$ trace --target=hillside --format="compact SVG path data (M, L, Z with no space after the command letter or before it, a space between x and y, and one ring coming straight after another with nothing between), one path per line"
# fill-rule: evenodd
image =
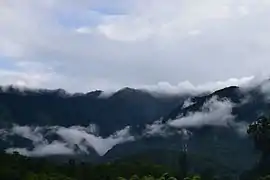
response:
M132 126L141 125L152 122L158 119L175 107L185 99L185 97L174 96L172 97L157 97L153 96L149 93L143 91L127 88L122 89L107 98L100 97L101 91L95 91L84 94L70 94L61 89L55 90L25 90L21 91L15 88L0 88L0 121L3 127L9 124L14 123L21 125L29 125L50 126L57 125L66 127L76 125L87 126L90 124L95 124L101 128L99 133L106 136L128 125Z
M0 90L0 113L1 129L0 134L2 139L0 148L9 152L17 151L24 155L38 157L42 156L55 157L61 161L69 158L84 159L93 163L100 163L109 162L124 158L135 157L145 153L153 160L171 167L175 163L165 158L160 158L158 154L153 152L160 151L175 157L173 152L180 152L186 143L188 147L188 153L195 157L194 162L203 159L202 164L212 161L237 174L252 167L256 161L258 155L254 150L252 142L246 135L247 126L255 120L262 113L267 113L270 106L264 93L260 89L260 85L251 89L242 89L238 87L230 87L211 93L194 96L189 95L157 96L145 91L128 88L123 89L107 97L101 96L102 91L96 91L84 94L70 94L62 90L27 90L21 91L11 87Z

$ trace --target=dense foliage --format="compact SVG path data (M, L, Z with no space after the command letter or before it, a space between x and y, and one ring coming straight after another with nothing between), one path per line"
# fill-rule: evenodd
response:
M3 180L50 180L87 180L116 179L120 177L129 178L135 175L139 177L149 177L150 174L154 178L158 178L167 172L169 172L169 170L161 166L157 165L142 163L130 163L126 162L108 163L103 164L99 165L92 165L89 163L75 162L74 160L70 160L65 163L54 163L45 159L41 159L29 158L21 156L17 154L9 155L1 152L0 157L0 179ZM173 175L173 172L169 173Z
M116 147L98 161L90 160L91 153L83 163L82 158L64 157L64 162L57 159L60 157L40 158L27 158L17 154L9 155L4 153L0 153L0 180L102 180L172 180L176 179L181 180L265 180L269 179L270 169L270 118L262 117L250 125L248 131L250 139L237 136L229 129L207 127L194 130L196 134L189 141L189 150L187 154L178 152L182 145L178 137L163 138L148 138ZM240 119L245 119L247 123L254 122L257 110L264 111L270 107L259 95L255 93L254 99L242 104L241 100L244 96L235 86L204 96L194 98L194 105L182 109L181 97L166 98L154 97L148 93L131 89L124 89L107 98L99 98L100 91L93 92L86 94L79 94L71 95L61 90L49 91L27 91L21 92L13 88L5 89L0 89L0 128L8 126L13 123L31 125L59 125L63 126L78 125L87 125L92 122L104 128L101 133L103 137L127 125L145 125L168 113L168 117L163 118L164 122L180 114L186 114L200 110L201 106L210 98L215 96L227 98L239 105L232 109L232 113ZM258 152L252 151L252 141ZM257 163L250 160L255 158L258 153ZM5 144L0 144L1 149L7 148ZM252 169L243 172L247 167ZM155 151L162 146L162 150ZM174 106L178 107L171 112ZM76 159L68 161L69 158Z
M238 177L215 176L213 169L206 174L201 174L201 176L192 175L191 169L189 169L187 156L184 151L182 156L178 156L179 159L178 164L178 169L172 169L160 165L148 163L145 158L145 161L119 160L108 163L95 165L88 163L78 162L72 159L64 163L58 163L42 158L30 158L24 157L16 153L11 155L3 153L0 154L0 179L3 180L90 180L149 180L173 180L177 179L192 180L207 180L222 179L226 180L238 178ZM261 118L255 123L251 124L248 131L256 146L261 151L262 156L265 157L269 154L268 147L269 143L268 139L270 126L269 127L270 119L266 118ZM246 180L266 180L270 177L266 175L270 173L269 163L268 159L260 158L260 162L251 170L242 175L241 179Z
M270 118L268 117L263 116L249 126L248 133L251 138L252 138L256 149L260 152L260 156L258 161L254 168L251 170L243 174L243 179L252 180L258 178L259 176L263 176L259 179L262 180L266 180L270 178L269 173L270 175Z
M145 161L139 161L137 156L137 162L130 159L117 160L109 163L97 164L93 164L76 161L72 159L64 163L56 162L43 158L27 158L16 153L12 154L0 153L0 179L3 180L90 180L150 180L173 180L177 179L192 180L207 180L222 179L230 180L239 179L239 177L235 177L223 175L214 175L215 168L205 174L205 173L200 174L200 176L195 175L191 175L195 173L191 171L186 153L182 151L183 155L176 157L179 158L177 169L171 169L167 167L151 163L145 159ZM257 165L249 171L243 173L241 177L242 180L265 180L269 179L270 167L270 162L268 158L270 153L269 148L270 140L269 142L270 119L263 117L249 126L248 133L253 140L256 148L261 152L261 157Z
M201 174L201 178L188 170L187 161L183 156L180 156L179 167L178 171L167 167L141 160L142 161L134 161L126 159L114 161L110 163L96 164L96 165L88 163L76 161L72 159L63 163L50 161L52 159L38 158L29 158L21 156L18 154L10 154L0 153L0 179L3 180L104 180L130 180L156 180L154 179L163 180L173 180L177 179L194 180L214 180L215 176L210 172ZM227 177L215 177L219 179L227 180ZM182 171L186 169L187 172Z

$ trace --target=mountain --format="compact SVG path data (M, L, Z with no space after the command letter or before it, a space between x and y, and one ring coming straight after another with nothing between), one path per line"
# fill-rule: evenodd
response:
M202 164L213 161L223 167L237 173L250 168L256 161L257 155L251 142L245 132L248 125L258 118L262 114L267 114L270 107L270 103L261 89L262 84L252 88L227 87L214 92L197 95L157 95L146 91L129 88L122 89L108 96L101 91L96 91L85 93L70 94L63 90L21 90L11 87L0 89L0 124L3 136L0 148L4 149L12 147L24 147L21 151L36 156L48 153L50 149L58 153L60 148L67 154L63 156L56 155L61 159L67 155L72 157L76 151L76 158L83 158L95 163L111 161L116 161L120 159L141 156L148 156L162 163L167 164L171 162L167 156L161 156L159 152L174 158L187 144L188 153L195 163L197 159L206 159ZM12 128L13 124L19 126L12 129L8 136L5 135L8 128ZM86 127L90 124L96 124L93 132L92 126Z
M99 97L104 92L100 91L95 91L84 94L70 94L61 89L55 90L26 90L22 91L12 87L0 89L0 122L3 126L14 123L20 125L54 126L55 125L66 127L76 125L87 126L90 124L95 124L99 127L101 127L101 135L109 135L118 130L122 129L126 126L135 126L153 122L161 117L184 100L185 97L176 96L160 97L154 96L147 92L129 88L122 89L107 98Z
M193 103L192 105L182 109L183 103L178 106L173 110L168 115L164 117L163 121L165 122L169 120L170 119L174 119L180 114L184 114L184 115L190 112L199 111L202 106L209 100L214 97L218 97L220 99L224 98L230 101L235 104L232 114L236 115L238 120L241 119L247 122L252 122L261 114L268 111L270 106L269 107L269 102L267 102L266 97L260 90L260 86L254 88L247 91L235 86L230 87L226 88L216 91L213 93L203 96L192 97L191 100Z
M187 119L186 117L196 118L199 113L203 115L209 115L208 118L211 118L210 114L218 115L214 113L224 113L216 117L215 122L208 122L201 126L196 126L196 125L188 127L188 128L193 134L188 143L190 152L202 155L202 156L211 158L223 163L223 164L235 169L246 169L250 168L252 164L256 162L257 155L255 151L252 143L248 138L246 134L247 125L253 122L261 115L269 113L270 104L265 95L261 90L262 85L249 89L242 89L238 87L230 87L222 89L207 95L194 97L189 100L193 103L191 105L183 108L183 104L181 104L174 109L167 115L163 119L163 123L173 120L182 118L182 120ZM222 107L206 107L211 109L204 110L206 109L202 108L214 99L224 105L229 102L231 106L231 112L222 111ZM217 123L224 117L228 115L228 113L233 117L233 121L226 125ZM243 128L240 136L235 130L235 126L242 126ZM187 120L195 120L190 118ZM221 108L220 112L218 108Z
M209 94L191 97L185 101L190 101L190 105L186 105L183 101L169 113L164 115L162 122L164 123L177 121L177 119L184 121L184 120L195 121L207 121L203 124L187 123L187 127L180 127L186 129L192 134L186 141L181 136L176 134L168 137L158 137L158 135L153 137L147 137L137 141L117 146L107 153L105 157L121 157L125 154L134 155L139 152L154 151L157 149L162 149L169 152L173 150L178 152L183 148L183 144L187 144L189 153L201 156L207 159L211 159L216 162L220 162L227 169L232 169L236 172L240 172L250 168L256 163L257 157L258 155L253 146L253 142L247 136L246 132L248 124L254 122L260 115L269 113L270 104L265 95L261 90L261 85L250 89L243 89L235 86L222 89ZM233 120L223 122L220 120L227 116L233 119Z

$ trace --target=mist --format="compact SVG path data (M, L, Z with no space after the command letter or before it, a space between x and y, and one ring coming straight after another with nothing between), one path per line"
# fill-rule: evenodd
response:
M92 148L98 155L103 156L111 149L115 146L129 141L134 141L135 139L130 133L130 127L127 127L121 130L117 131L111 135L107 137L102 137L97 135L97 128L94 124L87 127L78 126L66 127L59 126L45 127L38 127L24 126L14 125L11 129L7 129L2 132L6 132L4 136L13 136L15 135L31 141L34 147L31 149L23 147L15 147L6 149L7 153L17 152L23 155L28 156L38 156L61 155L70 155L80 153L84 153L89 154ZM50 141L48 137L52 135L57 135L59 138L59 140Z
M168 125L175 128L201 128L205 126L215 126L229 128L233 128L237 133L241 134L245 134L246 132L247 126L245 122L237 122L235 121L236 117L232 114L232 110L235 105L229 100L225 98L221 99L220 99L216 96L215 96L210 99L204 103L200 110L194 112L190 112L185 115L181 115L181 113L176 119L168 121Z
M99 127L93 124L86 127L82 126L73 126L69 127L57 126L24 126L14 125L9 129L4 129L0 130L0 137L4 140L9 138L7 137L17 136L29 140L32 144L32 148L26 147L14 147L6 149L6 153L18 152L23 155L28 156L36 156L65 155L88 154L92 153L94 151L100 156L106 155L111 149L120 144L139 140L143 138L159 137L166 138L176 135L180 138L189 139L193 134L190 128L196 128L198 129L206 126L230 128L240 136L246 136L246 131L248 127L248 123L241 121L236 121L237 116L233 115L232 110L236 105L228 99L215 96L208 100L207 100L199 110L185 114L179 114L176 119L172 119L165 123L162 123L162 118L150 124L147 124L141 134L133 135L131 132L132 127L128 126L106 137L99 136ZM192 102L191 99L187 99L183 104L182 109L192 105L197 102ZM52 136L57 138L52 140Z

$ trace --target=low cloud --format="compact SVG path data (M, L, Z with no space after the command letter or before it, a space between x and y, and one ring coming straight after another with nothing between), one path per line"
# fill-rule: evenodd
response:
M265 101L269 102L270 100L270 81L268 80L267 80L262 83L261 84L259 87L260 87L260 92L264 95L265 99Z
M172 128L166 124L162 124L161 120L152 123L147 125L141 135L134 136L130 134L131 127L127 127L121 130L117 131L111 135L105 138L98 135L97 126L95 125L91 125L87 127L77 126L66 127L58 126L45 127L23 126L15 125L11 128L2 130L0 136L4 140L8 140L8 137L18 136L31 141L33 145L33 148L27 147L12 147L5 150L8 153L18 152L20 154L25 156L36 157L48 156L57 155L73 155L82 153L87 154L91 153L93 149L99 156L103 156L110 150L117 145L120 144L137 140L142 138L149 137L163 137L165 138L174 135L180 135L182 139L188 139L193 134L186 129L180 129ZM58 136L58 140L53 140L49 138L53 135L54 136ZM7 137L6 139L3 137Z
M7 130L3 129L0 129L0 139L2 140L6 140L6 137L8 134Z
M63 141L68 143L69 145L73 146L77 145L81 150L88 153L87 148L89 147L93 148L100 156L106 155L105 154L116 145L119 144L129 141L133 141L134 137L129 134L129 126L124 129L116 132L112 135L106 138L103 138L99 136L96 136L92 134L85 132L87 131L81 130L73 127L69 128L61 127L56 130L56 134L60 137L61 137Z
M76 126L67 127L57 126L46 127L22 126L15 125L9 129L4 129L0 130L0 137L4 140L11 136L19 136L32 142L33 146L32 148L24 147L16 147L5 149L8 154L16 151L25 156L33 156L37 157L41 156L60 155L71 155L79 153L83 153L88 154L94 151L100 156L104 156L107 152L117 145L120 144L137 140L141 138L150 137L166 137L175 135L179 135L184 139L188 139L193 135L189 128L200 128L206 126L215 126L229 128L233 129L238 134L245 137L248 124L244 122L236 122L235 117L232 113L232 110L235 105L229 99L219 99L218 97L214 96L203 104L203 106L198 110L194 112L190 112L185 115L181 114L174 120L171 120L164 124L161 119L155 122L147 125L142 133L136 137L131 134L131 127L127 127L114 133L106 138L98 135L99 128L95 125L89 125L88 127ZM187 99L183 107L186 107L194 103ZM56 136L59 138L53 140L49 137Z
M76 126L68 127L55 126L51 127L35 127L21 126L15 125L10 129L4 131L7 132L7 136L12 136L16 135L21 137L32 141L34 147L32 149L24 148L10 148L5 151L11 153L16 151L23 155L30 156L37 156L60 155L69 155L79 153L90 153L89 149L93 149L98 155L103 156L111 149L115 146L122 143L135 140L135 138L129 134L130 128L128 127L116 132L108 137L104 138L97 135L97 128L94 124L87 127ZM50 141L47 135L55 135L59 136L60 140L50 142Z
M148 137L159 136L166 137L177 134L180 135L184 139L188 139L194 134L188 129L192 128L196 128L198 129L207 126L214 126L219 127L230 128L234 130L239 136L244 137L246 136L247 129L249 124L243 121L236 122L235 119L236 117L232 114L232 110L235 105L229 100L225 98L219 99L216 95L203 104L200 110L194 112L190 112L185 115L182 114L178 115L176 119L170 120L163 125L162 120L155 121L153 124L147 124L143 134L144 137ZM190 99L187 99L183 105L182 109L183 108L187 107L194 104Z
M180 129L172 128L166 123L162 123L162 120L158 120L151 124L146 125L146 127L144 131L143 132L142 137L164 137L164 138L175 135L180 135L182 139L187 140L185 139L189 139L192 135L192 132L184 128Z
M218 100L218 98L217 97L213 97L203 105L200 111L192 112L188 113L188 114L170 122L169 123L171 126L176 127L187 128L192 127L196 127L200 128L200 127L208 125L219 126L227 126L229 122L233 120L234 116L231 114L233 105L229 100Z
M44 142L45 141L43 135L41 133L42 128L41 127L37 127L21 126L13 126L10 131L10 135L16 135L30 140L34 143Z
M170 135L171 134L173 134L173 132L170 132L168 128L168 126L165 126L167 125L161 122L163 121L159 120L157 121L156 121L152 124L148 124L143 132L143 136L147 137L158 136L166 137Z
M201 84L194 84L189 81L184 81L177 84L172 84L168 82L160 82L154 85L127 85L128 87L133 88L144 91L150 93L154 96L159 97L159 96L178 95L197 95L203 93L210 93L220 89L225 88L231 86L236 86L243 87L243 89L245 89L256 86L253 84L259 84L262 80L261 76L260 78L253 76L248 77L236 78L231 78L227 80L223 81L209 82ZM106 98L111 96L120 89L116 88L110 90L106 90L101 93L100 97Z
M206 101L202 107L199 111L191 112L185 115L180 115L178 119L172 120L168 122L169 126L176 128L200 128L206 126L216 126L223 127L232 128L237 132L241 134L245 132L247 126L246 124L242 122L238 122L234 121L236 117L232 114L232 110L234 106L232 102L227 99L217 99L219 98L215 96L210 99L211 100Z
M67 143L65 143L58 141L53 141L53 142L49 144L45 143L39 144L32 149L33 150L29 150L26 148L10 148L6 149L6 152L9 153L17 152L22 155L26 156L35 157L47 156L56 155L71 155L75 154L75 152L73 148L69 147Z
M245 137L247 135L247 131L249 126L249 124L245 122L240 122L236 123L233 123L232 126L235 130L238 135L242 137Z
M157 94L188 94L195 95L206 92L213 92L220 89L231 86L248 87L252 82L252 85L255 78L254 76L249 76L251 77L245 77L237 79L238 78L231 78L225 81L209 82L203 84L199 84L197 85L193 84L189 81L183 81L176 85L173 85L167 82L161 82L156 85L144 86L139 87L139 89L145 90L152 93Z
M195 104L195 102L193 102L189 97L188 99L184 101L182 108L186 108Z

